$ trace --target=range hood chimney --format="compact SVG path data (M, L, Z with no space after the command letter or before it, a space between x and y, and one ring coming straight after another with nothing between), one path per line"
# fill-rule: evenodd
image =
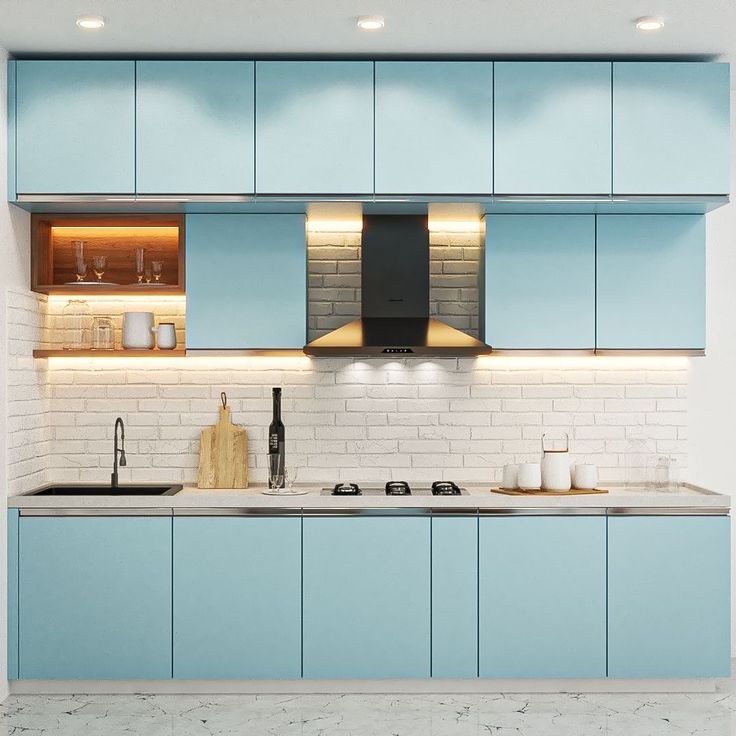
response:
M310 342L303 348L306 354L317 356L358 355L470 356L491 353L489 346L465 333L429 316L429 234L427 217L408 215L375 215L365 217L362 242L362 303L361 318Z

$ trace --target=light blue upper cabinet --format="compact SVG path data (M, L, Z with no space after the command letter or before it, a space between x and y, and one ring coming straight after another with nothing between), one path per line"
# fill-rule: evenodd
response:
M302 348L306 342L307 264L304 215L253 215L217 214L213 215L188 215L186 219L186 261L187 283L186 344L188 349L265 349Z
M478 515L432 514L432 676L436 678L475 678L478 674Z
M613 62L613 194L691 194L727 194L729 190L730 152L730 98L729 67L728 63L685 62Z
M17 194L133 194L135 186L135 64L131 61L60 61L23 60L16 62L17 166Z
M701 215L606 215L597 217L597 347L603 349L688 349L699 350L705 348L705 218Z
M369 61L265 61L256 63L256 191L260 194L365 194L373 192L373 113L373 63Z
M595 217L591 215L495 215L486 217L485 283L485 341L495 349L592 349L595 345Z
M666 517L642 516L638 517L613 517L608 519L608 658L609 676L616 678L689 678L730 676L730 521L729 517Z
M111 517L20 517L19 617L20 621L19 673L20 679L158 679L171 677L172 557L171 518Z
M606 520L605 516L537 517L481 517L479 533L480 676L498 678L547 678L606 677Z
M136 176L137 192L144 194L229 194L250 193L254 192L254 63L247 61L141 61L136 64Z
M174 679L297 679L301 677L301 519L297 516L272 517L174 518Z
M375 192L383 194L490 194L492 190L493 154L493 62L375 62Z
M326 517L306 516L303 521L303 672L305 678L327 679L394 678L421 678L430 676L430 519L426 517L398 516L338 516Z
M611 193L611 64L607 62L495 62L494 115L495 170L494 189L497 194L606 195Z

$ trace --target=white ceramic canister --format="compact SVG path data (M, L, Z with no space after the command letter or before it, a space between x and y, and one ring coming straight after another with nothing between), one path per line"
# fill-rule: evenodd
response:
M156 334L157 347L161 350L172 350L176 348L177 344L176 331L174 323L159 323Z
M154 314L150 312L127 312L123 314L123 326L122 345L124 349L131 350L148 350L153 349L154 343Z
M591 490L596 488L598 484L598 477L597 466L590 464L577 464L573 466L572 475L573 487L577 489L586 490Z
M523 463L518 466L518 487L522 490L539 490L541 483L541 472L539 463Z
M502 487L503 489L512 490L518 488L518 482L519 464L507 464L503 466Z
M564 447L557 448L549 446L545 441L546 435L542 435L542 447L543 453L541 463L541 471L542 489L555 492L565 492L571 489L571 479L568 435L564 434Z

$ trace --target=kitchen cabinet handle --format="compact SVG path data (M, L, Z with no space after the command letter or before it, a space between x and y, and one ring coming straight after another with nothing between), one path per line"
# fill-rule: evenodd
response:
M172 515L172 508L61 508L56 507L52 508L22 508L18 510L21 517L164 517Z
M301 508L296 508L248 507L196 507L178 508L173 508L173 515L176 517L221 517L244 516L274 517L293 516L301 516Z

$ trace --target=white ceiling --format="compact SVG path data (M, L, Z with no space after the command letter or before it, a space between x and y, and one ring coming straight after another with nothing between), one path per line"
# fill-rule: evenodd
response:
M732 0L0 0L0 44L15 54L255 54L326 54L371 55L377 54L548 55L710 55L736 61L736 2ZM636 32L632 20L646 14L663 15L667 27L656 35ZM75 18L82 13L102 14L108 21L104 31L82 31L75 26ZM355 17L364 14L384 14L386 29L372 33L356 30Z

